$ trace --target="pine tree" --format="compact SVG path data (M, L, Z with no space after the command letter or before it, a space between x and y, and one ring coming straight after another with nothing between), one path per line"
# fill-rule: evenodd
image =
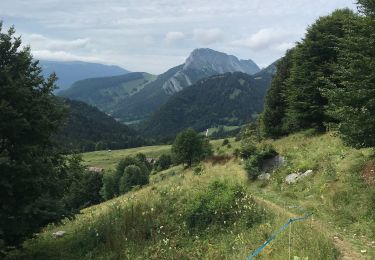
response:
M338 58L339 50L338 46L340 41L345 35L344 27L348 20L358 17L350 10L346 9L334 11L331 15L319 18L308 30L305 39L297 45L293 53L293 64L290 77L287 81L287 88L286 92L287 100L287 105L285 122L284 127L289 132L294 132L303 129L310 128L314 128L322 132L325 128L324 123L330 120L327 116L325 112L328 101L321 93L327 87L324 78L330 77L333 73Z
M56 99L52 93L55 87L56 76L52 75L47 81L43 78L38 62L33 60L29 47L21 49L21 39L14 36L15 32L13 26L6 32L2 33L2 24L0 23L0 139L0 198L1 202L0 215L0 240L4 241L6 245L16 245L46 224L58 220L69 212L65 210L61 199L64 188L61 181L61 169L63 165L63 158L55 154L50 139L51 135L57 131L65 116L65 109Z
M326 81L330 83L330 87L325 93L329 101L329 113L336 121L337 129L346 143L355 147L375 147L375 46L375 21L373 16L367 16L348 21L346 27L347 35L341 42L339 60L334 75ZM371 14L370 4L366 13ZM365 3L367 1L359 1ZM368 1L369 3L374 1Z
M285 132L283 129L283 122L285 117L286 105L287 105L285 93L286 89L286 81L290 76L290 72L292 65L292 57L293 49L288 51L282 59L278 61L277 66L277 70L276 74L273 79L271 86L267 93L265 100L264 110L261 116L261 130L262 134L266 137L279 137L285 134Z

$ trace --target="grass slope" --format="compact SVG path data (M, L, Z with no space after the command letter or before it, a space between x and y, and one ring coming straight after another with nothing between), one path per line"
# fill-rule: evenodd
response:
M297 205L314 214L314 221L293 223L291 241L291 256L308 257L312 259L337 259L341 256L347 259L374 259L374 249L367 245L368 241L374 240L374 187L366 185L360 174L363 167L374 158L374 152L368 149L357 150L345 147L338 138L329 135L309 136L305 132L274 141L270 141L286 159L286 164L274 172L269 182L259 181L248 183L241 161L232 160L225 164L213 164L207 162L193 169L187 169L177 166L152 176L149 185L112 200L84 210L75 220L65 220L63 224L58 226L50 225L35 239L27 241L23 252L16 252L8 258L48 259L244 259L292 216L298 216L302 214L298 209L289 207ZM207 195L213 182L218 180L229 185L238 185L243 186L247 195L253 194L258 205L253 207L265 207L266 215L255 225L247 226L237 204L245 208L247 201L236 201L228 212L238 214L238 221L218 222L199 232L187 229L187 216L195 203ZM257 259L288 259L288 233L286 229L263 250ZM309 169L314 170L314 175L293 185L286 185L283 180L288 173ZM114 158L106 159L109 154L96 152L83 155L87 163L100 163L109 168L113 167ZM123 154L131 154L142 151L149 155L168 151L168 146L123 150ZM215 151L219 150L223 153L231 153L240 144L231 139L232 148L221 147L221 139L214 143ZM60 239L52 238L51 233L61 229L67 232L66 236ZM228 193L220 195L219 202L228 200ZM209 205L216 206L217 200L211 199ZM362 255L359 250L367 250Z

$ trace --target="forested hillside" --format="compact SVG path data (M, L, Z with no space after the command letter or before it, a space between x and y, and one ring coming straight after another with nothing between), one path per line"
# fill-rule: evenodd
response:
M64 102L67 106L69 115L67 120L58 133L53 137L63 151L89 151L111 149L120 149L140 146L145 144L145 140L134 130L125 125L118 122L111 117L102 112L95 107L79 101L65 99Z
M198 131L203 131L209 128L219 125L241 125L247 122L253 121L262 110L264 97L273 75L266 73L257 74L253 76L239 72L234 72L210 77L199 81L192 86L181 91L170 98L144 125L143 132L147 135L160 138L172 137L180 131L186 128L191 127Z
M74 100L79 100L92 105L109 114L115 113L118 109L126 104L132 96L141 90L149 83L155 79L155 76L147 73L137 72L117 76L85 79L76 82L69 88L64 91L59 92L59 95Z

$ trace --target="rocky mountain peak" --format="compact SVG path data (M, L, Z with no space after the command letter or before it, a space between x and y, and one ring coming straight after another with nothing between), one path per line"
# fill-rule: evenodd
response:
M218 74L221 74L229 72L243 72L251 75L260 71L259 67L251 60L240 60L234 56L207 48L200 48L194 50L187 59L181 70L164 83L163 88L167 94L173 94L180 91L184 88L193 84L198 80L202 78Z

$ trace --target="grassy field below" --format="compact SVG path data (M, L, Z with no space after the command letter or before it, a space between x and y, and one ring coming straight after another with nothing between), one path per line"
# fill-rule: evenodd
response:
M207 161L190 169L185 169L181 166L175 166L167 170L151 175L150 184L120 197L86 209L73 220L64 220L61 225L49 225L37 237L26 242L24 250L14 252L8 259L244 259L292 217L302 216L306 212L313 212L313 217L306 221L294 223L289 233L289 229L284 230L264 249L256 259L289 259L289 247L291 257L308 257L308 259L375 259L375 251L372 243L375 239L375 194L375 187L362 178L362 170L374 160L374 151L369 149L354 150L343 145L340 139L329 134L312 136L307 132L290 136L276 141L268 140L285 159L284 165L273 171L270 180L249 182L241 160L232 158L229 162L217 162ZM108 152L104 151L83 154L86 165L112 169L122 157L142 152L148 157L155 157L170 151L170 146L154 146ZM223 140L212 141L215 153L232 155L241 144L230 138L229 145L222 145ZM289 173L312 170L315 174L294 184L285 184L285 178ZM52 233L59 230L66 231L66 235L60 239L53 238Z

